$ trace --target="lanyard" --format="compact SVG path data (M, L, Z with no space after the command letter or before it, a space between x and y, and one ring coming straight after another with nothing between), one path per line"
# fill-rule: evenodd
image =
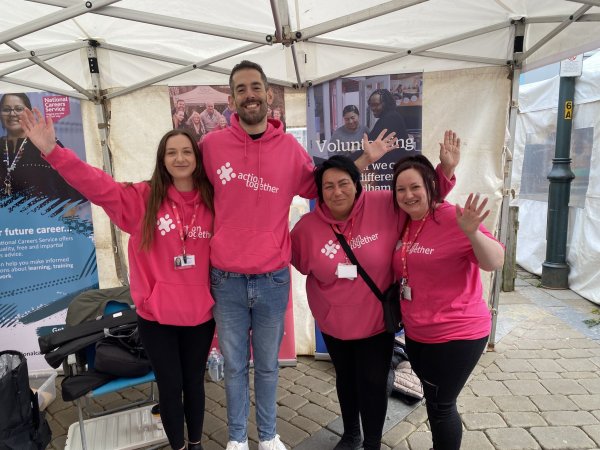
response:
M402 284L407 286L408 282L407 258L409 243L411 248L415 245L417 239L424 225L430 216L428 212L423 219L412 240L413 241L409 241L409 233L412 219L410 219L405 229L404 233L402 237L401 256L402 268Z
M12 163L10 163L8 145L8 136L6 136L5 146L4 153L4 162L6 166L7 171L4 182L5 188L5 194L10 195L12 192L12 173L15 169L18 162L21 158L24 151L24 147L27 142L27 137L23 140L14 157Z
M186 253L185 244L188 234L189 230L193 227L196 217L197 209L199 205L198 201L195 203L193 215L190 224L187 226L185 226L185 233L184 230L184 226L179 215L177 207L174 202L171 202L171 206L173 210L176 221L179 234L182 245L182 253L184 260L184 264L186 261Z
M331 226L334 232L335 233L342 234L346 239L349 245L351 245L352 234L354 221L354 217L350 220L350 224L348 236L345 235L337 224L335 225L332 224ZM350 262L347 255L346 256L346 263L349 264Z

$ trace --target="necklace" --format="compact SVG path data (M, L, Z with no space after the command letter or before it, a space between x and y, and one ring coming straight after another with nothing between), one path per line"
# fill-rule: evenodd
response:
M21 158L24 151L24 147L27 141L27 138L24 139L16 153L11 164L9 157L8 142L8 135L5 140L4 157L4 162L8 171L4 180L4 192L7 196L12 194L12 173L15 169L18 162Z

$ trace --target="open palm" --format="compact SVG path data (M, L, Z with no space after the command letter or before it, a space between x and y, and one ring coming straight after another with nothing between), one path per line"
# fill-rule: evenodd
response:
M49 154L53 149L56 144L55 132L52 119L43 117L40 111L36 108L34 108L33 112L27 108L20 117L20 122L25 132L28 139L45 155Z
M457 134L451 130L446 130L444 134L444 142L440 144L440 161L445 172L447 169L453 173L460 160L460 155L461 141Z

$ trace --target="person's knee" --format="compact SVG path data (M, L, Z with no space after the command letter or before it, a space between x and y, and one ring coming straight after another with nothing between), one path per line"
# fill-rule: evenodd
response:
M438 402L426 400L426 406L427 410L430 421L433 420L437 420L444 421L456 415L457 411L456 402Z

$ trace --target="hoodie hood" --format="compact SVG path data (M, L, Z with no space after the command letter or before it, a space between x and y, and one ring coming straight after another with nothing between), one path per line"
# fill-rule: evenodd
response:
M178 205L193 205L199 198L199 193L197 189L195 191L188 193L182 193L177 190L172 183L167 190L167 198L171 203L171 201Z
M267 127L264 133L257 141L267 142L276 137L284 134L283 125L279 120L268 118L267 123ZM241 126L238 113L237 112L231 115L231 126L220 132L231 132L236 138L242 142L246 142L248 140L252 140L247 132Z

